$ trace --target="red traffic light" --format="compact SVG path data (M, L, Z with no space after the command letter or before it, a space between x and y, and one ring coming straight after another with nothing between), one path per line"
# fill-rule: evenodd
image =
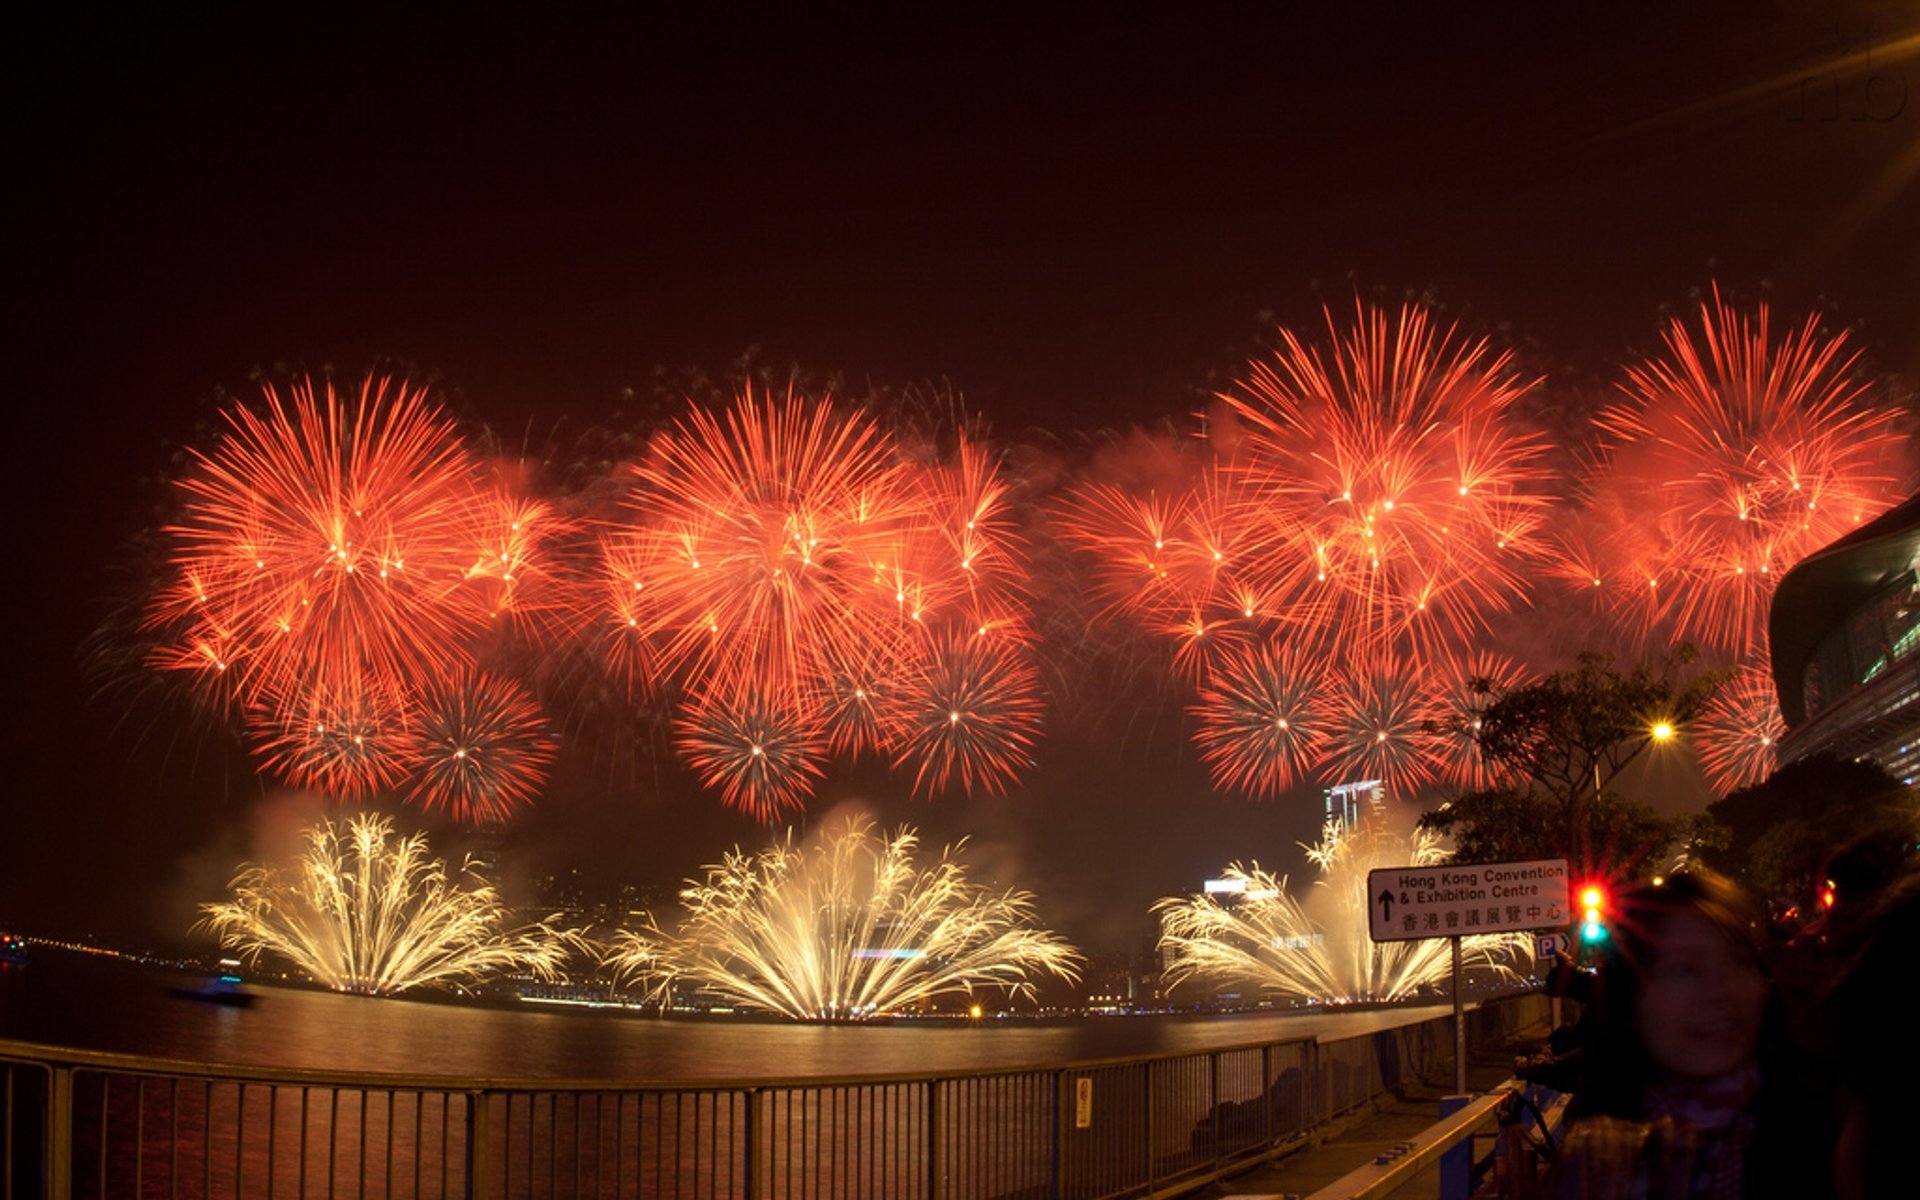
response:
M1592 881L1579 889L1579 906L1582 913L1581 924L1581 937L1584 942L1591 943L1602 940L1606 935L1605 923L1609 898L1605 885Z

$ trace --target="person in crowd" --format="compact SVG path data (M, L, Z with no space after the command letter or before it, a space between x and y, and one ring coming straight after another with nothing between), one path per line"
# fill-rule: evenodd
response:
M1515 1072L1520 1078L1561 1092L1572 1093L1578 1090L1585 1059L1585 1045L1591 1020L1595 976L1592 972L1579 966L1567 951L1561 950L1556 955L1544 979L1544 991L1550 998L1571 1000L1580 1006L1578 1019L1551 1029L1544 1051L1515 1060Z
M1835 1157L1836 1184L1843 1200L1906 1195L1915 1191L1911 1139L1920 1127L1920 1099L1916 1099L1915 1081L1920 1070L1920 1050L1907 1028L1912 1019L1912 979L1920 954L1920 875L1911 875L1889 890L1865 927L1862 947L1833 992L1826 1007L1832 1065L1840 1086L1842 1121Z
M1569 1128L1551 1179L1550 1193L1565 1197L1819 1197L1831 1195L1832 1110L1809 1094L1806 1073L1784 1028L1766 969L1765 927L1761 913L1732 882L1701 871L1634 888L1621 896L1601 954L1580 1084L1569 1109Z
M1895 825L1864 832L1840 846L1823 865L1820 906L1816 914L1774 960L1774 977L1781 994L1790 1027L1803 1048L1816 1056L1827 1057L1827 1031L1831 1023L1823 1009L1833 986L1866 939L1870 923L1892 886L1920 865L1913 830Z

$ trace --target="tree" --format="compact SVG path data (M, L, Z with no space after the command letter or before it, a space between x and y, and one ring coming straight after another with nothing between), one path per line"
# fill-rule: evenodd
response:
M1694 818L1663 818L1645 803L1608 793L1588 801L1582 809L1584 825L1569 824L1563 807L1541 789L1497 788L1469 793L1422 816L1420 826L1453 837L1457 863L1517 861L1565 857L1579 874L1624 878L1639 874L1677 842L1687 842Z
M1722 673L1702 672L1687 680L1678 677L1696 658L1692 646L1681 646L1657 663L1642 663L1624 672L1607 653L1583 652L1576 668L1498 694L1478 716L1474 737L1485 760L1512 784L1466 794L1421 817L1421 826L1454 836L1460 863L1566 856L1579 872L1629 878L1695 826L1691 819L1663 819L1644 803L1606 792L1606 785L1645 750L1698 716L1725 678ZM1477 687L1491 695L1494 685L1483 680Z
M1708 806L1707 814L1724 833L1724 846L1701 852L1705 864L1742 882L1760 897L1806 903L1819 887L1819 871L1834 850L1857 835L1877 828L1900 827L1920 835L1920 797L1877 764L1819 755L1785 765L1761 783L1734 792Z

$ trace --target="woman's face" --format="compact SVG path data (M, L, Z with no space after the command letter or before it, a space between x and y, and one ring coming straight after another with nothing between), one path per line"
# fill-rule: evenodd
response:
M1669 915L1656 941L1652 962L1641 984L1638 1033L1653 1063L1663 1071L1686 1078L1703 1079L1732 1073L1754 1062L1768 985L1750 954L1706 917L1689 909Z

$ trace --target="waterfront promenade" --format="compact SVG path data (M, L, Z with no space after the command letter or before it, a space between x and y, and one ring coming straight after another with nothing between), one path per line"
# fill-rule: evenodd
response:
M1440 1120L1440 1103L1452 1090L1450 1078L1444 1082L1415 1080L1343 1119L1337 1120L1299 1149L1193 1193L1192 1200L1277 1200L1286 1196L1312 1197L1426 1131ZM1469 1054L1467 1073L1468 1091L1478 1094L1498 1086L1512 1076L1513 1052L1503 1047L1486 1047ZM1391 1193L1395 1200L1436 1200L1441 1195L1438 1164L1422 1169L1404 1186ZM1488 1117L1475 1132L1492 1134L1496 1122ZM1487 1143L1482 1138L1479 1153L1484 1154Z
M711 1197L836 1196L930 1200L1201 1195L1296 1191L1368 1157L1370 1143L1399 1141L1437 1120L1438 1080L1452 1079L1452 1021L1417 1010L1328 1015L1361 1028L1107 1058L1049 1057L1028 1035L1055 1038L1047 1030L970 1031L1021 1055L1025 1063L837 1076L771 1076L764 1056L730 1055L735 1078L653 1082L609 1077L564 1079L437 1072L432 1074L197 1061L0 1039L0 1088L12 1097L5 1139L16 1194L130 1196L176 1192L214 1198L328 1193L333 1179L353 1179L355 1194L548 1196L553 1180L578 1180L578 1194ZM1470 1045L1486 1048L1498 1083L1514 1037L1531 1035L1546 1013L1542 997L1518 993L1468 1010ZM776 1035L829 1040L844 1064L900 1037L927 1051L949 1030L907 1028L790 1030L767 1026ZM698 1034L661 1025L494 1013L513 1030L551 1025L603 1053L610 1034L634 1024L657 1034ZM403 1010L361 1001L342 1013L372 1019ZM1312 1147L1250 1172L1271 1146ZM1227 1020L1219 1029L1243 1035L1268 1024ZM422 1005L423 1015L450 1020L464 1009ZM1161 1037L1181 1027L1155 1024L1140 1028ZM1407 1124L1388 1129L1377 1122L1396 1114ZM1274 1033L1301 1027L1279 1018Z

